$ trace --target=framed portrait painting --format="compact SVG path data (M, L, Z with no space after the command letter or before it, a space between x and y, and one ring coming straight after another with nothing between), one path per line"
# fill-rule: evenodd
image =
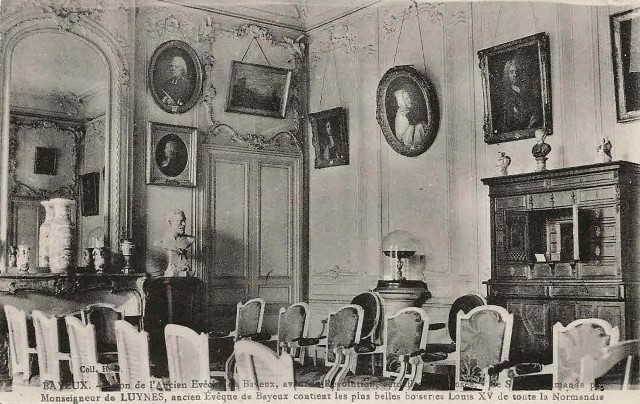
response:
M485 142L491 144L534 137L535 130L544 129L547 134L552 134L551 98L549 52L549 40L546 32L533 35L479 51L478 54L482 78L484 105L484 120L483 125Z
M166 112L177 114L184 113L193 107L201 95L203 79L203 71L201 63L196 53L187 43L177 40L171 40L160 45L153 53L148 67L149 88L155 103Z
M285 118L292 75L292 71L287 69L241 62L233 60L226 106L226 112L232 112L280 118Z
M147 153L146 157L147 169L147 183L152 184L196 187L197 128L149 122L147 134Z
M411 66L396 66L386 72L379 83L377 91L377 119L386 140L393 150L405 156L416 156L425 152L434 142L439 126L439 106L435 90L430 82L417 70Z
M640 8L635 9L612 15L611 24L613 67L616 98L617 121L622 122L640 119Z
M312 131L312 139L315 151L315 168L321 168L345 165L349 165L349 149L348 130L346 112L343 108L338 107L328 110L309 114Z

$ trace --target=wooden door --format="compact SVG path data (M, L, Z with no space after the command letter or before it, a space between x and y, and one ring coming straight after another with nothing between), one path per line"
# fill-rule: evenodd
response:
M205 240L203 245L204 277L206 284L209 328L220 330L230 330L234 328L236 303L256 297L263 297L267 302L263 330L274 333L277 329L277 315L279 307L285 307L301 299L300 274L301 261L300 256L301 234L300 221L300 158L279 153L213 148L207 151L206 169L207 177L204 185L205 213Z

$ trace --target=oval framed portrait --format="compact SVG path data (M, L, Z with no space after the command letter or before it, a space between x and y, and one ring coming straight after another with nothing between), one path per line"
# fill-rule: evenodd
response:
M172 40L162 43L153 53L148 68L149 88L154 100L158 106L167 112L177 114L186 112L192 108L198 100L202 92L203 76L203 69L197 54L187 43L177 40Z
M439 126L439 110L437 97L433 85L417 70L411 66L397 66L388 70L381 79L377 91L377 120L388 143L397 153L406 156L417 156L429 149L435 139Z

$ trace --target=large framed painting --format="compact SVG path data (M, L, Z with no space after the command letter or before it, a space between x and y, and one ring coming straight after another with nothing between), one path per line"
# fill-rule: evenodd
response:
M180 114L190 110L195 104L201 95L203 79L203 71L201 63L196 53L187 43L177 40L171 40L160 45L154 52L150 61L148 70L149 88L154 100L159 107L168 113Z
M349 144L346 111L340 107L332 109L310 114L309 117L312 129L313 139L313 143L315 151L315 168L321 168L345 165L349 165Z
M147 154L146 158L147 170L147 184L185 186L192 187L196 186L197 128L149 122L147 134Z
M535 130L544 129L547 134L552 134L552 128L549 47L549 40L546 32L537 34L478 51L482 79L484 106L484 142L491 144L534 137Z
M612 15L611 24L613 67L616 95L617 117L618 122L640 119L640 8Z
M287 69L234 61L232 63L231 76L226 106L226 111L231 112L280 118L285 118L290 86L291 85L292 71Z
M411 66L397 66L388 70L380 80L377 91L377 119L386 140L393 150L405 156L416 156L422 154L433 144L439 127L439 110L437 97L434 88L424 75Z

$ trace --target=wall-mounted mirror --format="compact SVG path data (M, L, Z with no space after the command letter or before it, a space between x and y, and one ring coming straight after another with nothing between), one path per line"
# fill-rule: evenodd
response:
M8 238L10 245L31 245L30 268L38 267L39 230L46 212L40 201L58 197L76 200L75 225L75 237L79 251L106 238L104 212L105 134L109 76L105 62L98 53L87 44L71 35L58 32L44 32L28 36L17 43L13 53L10 75L10 96L9 205Z
M40 201L58 197L76 200L76 210L70 215L75 222L74 247L77 265L81 265L82 249L99 242L117 252L120 239L130 236L129 171L129 156L131 152L131 91L128 80L128 54L123 52L121 45L104 27L89 19L80 19L61 29L54 10L44 10L44 15L36 15L28 10L18 9L17 13L0 16L1 47L1 89L0 198L0 271L5 272L8 266L8 246L25 244L31 247L30 272L38 272L38 246L39 228L46 215Z

